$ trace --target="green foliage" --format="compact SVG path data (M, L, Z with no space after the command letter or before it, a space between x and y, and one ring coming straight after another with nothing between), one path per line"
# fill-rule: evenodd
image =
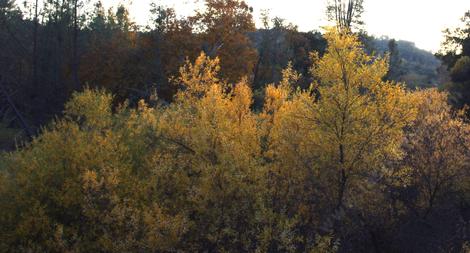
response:
M470 56L470 11L467 11L461 19L462 25L454 30L446 29L444 32L445 37L445 41L443 42L441 51L439 54L443 59L448 66L452 68L456 61L462 56Z
M470 104L470 46L470 11L467 11L461 21L462 21L462 25L454 30L447 29L445 32L446 39L443 44L441 51L438 55L444 62L451 73L451 82L445 84L445 87L450 93L454 106L460 109Z
M389 70L386 77L389 80L399 81L400 76L403 74L402 66L402 62L396 41L393 39L391 40L390 40L388 45L389 61Z
M466 56L464 56L458 60L454 66L451 70L451 77L454 82L464 82L470 80L470 57Z
M468 106L469 101L470 97L470 91L469 87L470 83L470 57L464 56L458 60L452 68L450 72L451 80L452 82L448 83L446 86L451 95L451 100L456 108L463 108L464 106Z

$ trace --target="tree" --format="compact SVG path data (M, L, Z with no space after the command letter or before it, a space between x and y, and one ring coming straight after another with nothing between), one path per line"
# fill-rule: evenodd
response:
M66 77L69 77L70 87L67 88L69 92L80 88L79 71L80 59L80 50L79 45L80 33L82 26L81 22L85 16L81 12L85 6L86 1L80 0L69 0L65 1L49 0L45 2L45 6L44 10L49 22L59 26L57 37L59 44L68 44L59 46L66 47L71 54L70 59L67 59ZM69 39L70 44L66 43L65 36Z
M383 208L380 196L380 187L371 182L384 177L390 161L401 159L401 142L403 138L403 128L411 123L415 115L413 99L403 87L383 80L388 70L387 60L366 55L357 37L348 33L330 29L325 36L328 42L327 51L322 58L314 54L312 71L317 81L311 89L297 92L293 89L300 76L288 68L284 73L284 78L280 85L267 87L264 111L264 126L267 145L266 158L271 162L268 166L269 204L276 226L270 231L282 231L303 242L299 244L308 247L320 227L327 231L333 231L343 241L353 240L347 235L352 228L342 225L351 223L358 226L368 220L357 216L373 218ZM278 238L278 245L286 245L292 238L281 238L272 232L271 237ZM375 196L373 205L370 196ZM301 230L301 235L293 232Z
M71 66L72 70L72 74L73 84L74 89L79 89L80 87L79 74L79 46L78 42L79 38L79 29L80 31L79 24L79 4L80 4L78 0L74 0L73 2L72 11L73 36L72 62Z
M32 85L34 90L38 89L37 84L38 86L38 65L37 67L38 61L38 51L37 53L38 47L38 39L39 19L39 7L38 0L35 1L34 12L35 12L34 17L33 41L33 55L32 53L33 61L33 85Z
M470 11L467 11L461 19L462 23L462 26L453 30L448 29L444 30L445 40L442 44L442 48L438 55L445 61L449 68L453 67L457 59L462 56L470 56Z
M212 59L202 53L196 60L194 64L188 62L180 70L180 82L183 88L177 93L175 103L165 115L165 123L164 127L167 137L188 151L188 160L194 165L187 167L199 176L199 191L195 193L193 210L200 218L194 221L195 225L190 232L193 237L190 242L198 248L204 248L216 251L249 251L253 244L256 237L253 230L256 226L255 213L259 195L258 182L260 175L256 158L259 153L259 138L257 129L256 118L250 108L252 101L252 94L248 84L244 81L232 86L232 91L226 89L230 86L218 77L220 69L218 58Z
M345 32L330 30L325 36L328 41L327 51L321 59L314 54L313 74L318 80L312 90L293 92L283 88L276 92L267 89L267 104L274 108L266 111L274 111L274 122L269 134L270 154L269 158L279 162L281 166L273 168L273 175L282 174L277 177L280 183L287 179L293 185L280 187L297 197L282 201L276 198L286 210L296 205L295 199L305 199L296 210L306 228L324 227L338 233L334 235L348 234L348 227L342 227L350 218L359 223L356 212L367 217L371 204L367 196L380 192L370 180L374 180L388 169L388 160L399 160L404 127L410 124L414 117L415 113L413 100L402 86L382 81L388 70L387 59L375 59L365 54L356 36ZM380 208L380 197L374 205L377 213ZM311 239L316 233L311 230L307 234ZM271 183L273 190L277 183ZM340 238L348 241L347 236ZM307 201L315 198L319 201ZM320 221L314 217L323 217ZM281 196L287 196L281 191Z
M388 80L399 81L401 76L403 75L402 64L402 59L399 52L397 42L393 39L391 40L390 40L388 45L389 51L388 49L389 57L389 69L387 73L386 78Z
M119 101L123 101L131 96L133 90L142 90L147 91L147 85L150 85L149 77L152 73L143 67L148 63L142 60L143 57L140 51L145 44L138 34L136 25L131 19L125 6L121 5L115 10L109 9L107 14L104 16L104 10L101 4L97 4L92 14L92 21L89 25L89 46L87 51L82 57L82 62L80 70L80 76L82 80L86 80L88 85L94 87L104 87L112 92L117 96Z
M444 62L447 66L451 73L452 82L446 85L446 87L450 93L454 105L461 109L465 105L470 104L469 89L470 76L468 60L470 56L470 11L467 11L462 19L463 26L454 30L445 29L445 40L443 43L442 48L438 55Z
M469 87L470 83L470 57L466 56L462 56L464 57L459 58L455 64L450 71L451 82L445 85L450 94L450 100L455 107L461 109L469 105L470 101L470 91Z
M418 107L418 114L411 128L407 131L406 140L404 144L404 151L406 152L405 165L411 168L410 175L411 185L418 187L419 195L414 207L421 211L421 215L425 218L430 215L439 201L451 192L457 190L458 185L456 179L466 177L465 170L468 166L469 162L468 157L468 141L467 136L470 129L467 124L463 122L462 118L454 117L451 108L447 103L447 94L433 90L419 91L414 95L418 97L419 104Z
M413 117L412 104L407 99L406 93L401 86L394 86L390 83L381 81L387 70L386 59L378 59L370 66L371 58L363 52L356 37L339 32L330 32L327 36L329 43L327 53L313 70L319 78L319 86L320 100L311 107L317 110L305 115L311 115L318 125L317 132L329 141L320 146L327 145L322 148L326 162L336 163L332 167L337 169L338 190L336 206L341 208L346 191L349 178L353 178L364 168L376 168L381 166L374 163L381 161L376 158L388 154L394 153L398 150L403 127L407 125ZM312 99L304 101L308 104L312 104ZM386 138L389 145L382 145ZM307 112L311 110L306 106Z
M363 15L364 10L363 6L364 0L335 0L333 1L329 0L327 8L327 14L330 21L336 22L337 27L342 30L344 29L350 31L354 28L357 28L364 24L361 19L362 13Z
M149 41L148 46L144 48L144 54L151 57L150 61L155 65L148 71L155 71L153 82L155 82L159 93L158 95L167 101L173 101L174 96L178 90L178 86L173 84L170 80L179 75L179 68L184 64L186 59L195 60L202 50L200 38L194 33L195 25L187 18L178 18L177 14L174 9L152 4L152 24L155 28L147 37Z
M212 57L220 57L222 70L221 75L233 84L239 81L244 77L248 77L251 81L257 58L257 54L247 34L256 30L252 15L252 9L247 5L245 1L237 0L205 0L205 8L203 12L198 12L192 19L197 25L199 30L202 31L201 38L203 42L203 48L206 54Z

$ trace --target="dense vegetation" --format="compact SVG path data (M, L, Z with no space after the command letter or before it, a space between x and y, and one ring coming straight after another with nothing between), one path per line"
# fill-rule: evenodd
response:
M124 7L106 14L99 3L88 18L77 16L81 1L69 1L68 9L49 1L44 23L39 24L38 18L26 19L7 1L0 2L2 23L0 40L17 37L18 43L5 44L9 50L0 50L4 66L12 66L2 73L6 81L2 87L9 106L4 115L15 115L7 127L16 126L31 134L31 141L21 142L16 151L0 153L0 252L468 252L470 248L470 129L466 112L448 101L458 93L431 89L411 90L399 81L402 62L394 41L388 43L390 54L372 55L365 33L354 32L362 9L362 1L350 1L350 11L331 5L328 12L341 18L336 27L327 28L324 33L303 33L275 18L273 28L266 15L265 29L255 30L249 7L240 0L207 0L207 9L188 18L177 18L173 10L155 6L155 27L146 32L135 30ZM465 50L447 50L439 55L451 68L452 79L446 84L453 87L465 81ZM20 29L29 25L36 29L31 55L18 56L14 51L24 39ZM0 138L13 133L0 130ZM40 131L31 130L36 126L42 126ZM17 30L9 30L14 23ZM350 15L337 15L345 11Z
M263 27L257 29L249 6L239 1L206 0L207 9L198 11L188 17L181 17L173 9L155 4L151 5L152 13L147 27L140 27L131 20L125 6L121 5L114 9L106 10L100 1L64 0L38 1L26 1L26 7L19 8L13 0L0 0L0 73L3 85L0 97L0 129L9 133L10 144L5 144L6 148L14 148L14 138L22 135L15 128L25 129L22 134L35 135L40 127L62 113L64 104L73 92L88 87L104 88L115 95L117 104L127 99L134 105L141 99L149 99L157 91L159 98L166 102L172 102L178 86L174 81L179 69L187 59L194 61L202 50L209 57L219 57L221 64L221 78L236 83L245 76L254 91L256 100L255 107L259 109L262 105L264 89L267 84L281 81L282 71L291 61L293 69L303 75L297 86L307 89L314 78L309 72L311 64L309 53L316 50L322 56L327 44L320 32L300 32L295 25L286 23L283 19L265 13L262 18ZM435 86L435 66L439 64L430 53L420 51L413 46L399 42L397 56L403 58L396 66L398 73L389 79L406 82L411 87ZM389 50L371 37L364 34L362 42L367 44L368 52L384 53ZM20 120L3 93L6 93L24 119Z

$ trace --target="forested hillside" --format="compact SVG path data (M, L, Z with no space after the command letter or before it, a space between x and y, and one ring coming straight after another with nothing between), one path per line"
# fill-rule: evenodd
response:
M442 62L430 52L417 48L413 42L403 41L397 41L384 37L373 40L374 48L381 54L393 52L398 55L398 59L396 74L395 78L399 81L406 83L407 87L412 88L428 88L437 87L439 84L439 75L445 74L438 72Z
M0 0L0 117L0 218L0 252L372 252L470 252L470 138L468 82L470 78L470 10L464 17L462 27L444 33L445 44L437 59L407 42L372 38L362 28L363 0L329 2L327 13L334 25L315 32L302 32L284 20L263 15L263 27L256 28L251 6L240 0L204 0L205 7L188 17L181 17L173 9L153 4L151 22L145 30L133 22L125 6L106 10L101 3L76 0L46 1L43 6L36 1L29 2L29 12L8 0ZM450 74L444 83L437 75L443 71Z

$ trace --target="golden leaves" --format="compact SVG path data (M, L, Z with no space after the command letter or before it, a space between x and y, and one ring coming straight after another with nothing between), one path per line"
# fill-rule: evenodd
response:
M454 116L445 101L446 95L437 91L407 92L401 84L382 81L387 69L387 60L366 56L356 36L331 30L325 35L329 42L328 52L322 58L313 53L315 82L308 90L293 90L301 77L290 65L284 70L282 82L266 86L263 111L257 112L252 109L253 93L246 78L232 86L219 79L220 61L201 54L194 63L186 62L176 80L180 86L174 103L167 106L151 107L141 100L135 109L125 105L113 112L113 96L103 91L87 89L74 95L65 107L65 118L55 122L27 147L9 156L5 163L5 174L1 170L0 181L9 183L0 186L0 192L13 200L14 206L0 202L8 211L8 215L0 216L0 224L10 225L7 236L0 235L0 239L23 238L40 240L37 245L48 245L45 251L59 245L85 251L195 251L209 247L216 251L258 250L262 252L276 242L278 251L296 251L296 247L324 252L338 247L331 236L314 238L317 229L342 202L361 211L369 211L386 200L386 195L377 195L386 187L407 187L415 184L425 190L427 181L442 185L459 174L468 161L463 159L470 136L467 124ZM384 177L389 185L378 183ZM10 224L9 217L16 218Z
M220 70L219 62L220 62L218 58L212 59L205 55L202 51L200 55L196 60L194 64L193 64L187 60L184 66L180 68L180 77L176 80L183 85L183 89L178 92L176 96L177 100L181 102L204 96L211 88L212 85L219 85L218 73Z
M112 117L111 107L113 96L103 91L95 90L97 91L86 88L82 93L74 93L71 100L65 105L65 114L69 119L73 118L77 122L84 122L86 127L101 129L109 125Z

